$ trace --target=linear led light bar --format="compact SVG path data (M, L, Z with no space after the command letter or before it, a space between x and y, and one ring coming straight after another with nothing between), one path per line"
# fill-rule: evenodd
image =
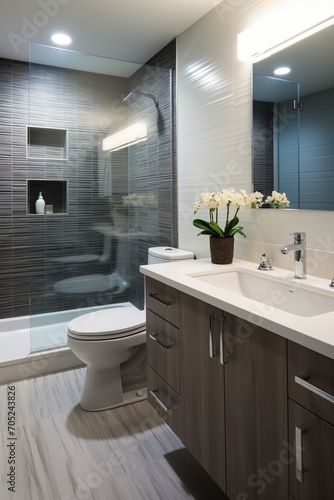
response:
M274 6L252 26L241 33L238 34L238 59L243 61L256 62L268 57L274 53L287 47L306 37L331 25L334 23L334 4L325 0L318 0L316 10L314 7L314 0L304 0L302 10L295 0L278 0L276 7ZM306 8L308 3L311 8Z
M147 127L145 123L136 123L126 128L103 139L102 143L102 147L103 151L116 151L143 141L147 140Z

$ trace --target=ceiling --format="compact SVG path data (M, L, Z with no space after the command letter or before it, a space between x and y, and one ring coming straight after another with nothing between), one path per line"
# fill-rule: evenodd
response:
M0 21L0 57L25 61L29 61L29 43L45 45L53 45L49 37L56 31L67 32L72 38L72 44L66 48L78 52L138 63L144 63L177 36L212 9L217 2L210 0L107 0L8 0L2 5Z

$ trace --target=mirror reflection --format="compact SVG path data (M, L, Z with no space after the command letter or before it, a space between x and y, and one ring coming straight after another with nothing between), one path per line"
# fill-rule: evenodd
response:
M329 27L253 65L253 178L254 188L267 194L273 189L286 193L292 208L319 210L334 210L334 147L333 143L334 121L334 66L331 62L334 42L334 27ZM276 68L288 67L290 72L281 76L273 74Z

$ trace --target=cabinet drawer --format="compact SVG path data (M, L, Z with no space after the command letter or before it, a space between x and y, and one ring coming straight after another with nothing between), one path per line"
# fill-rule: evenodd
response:
M291 449L291 455L289 460L290 474L290 493L294 499L299 500L328 500L333 499L334 491L334 477L333 473L334 453L334 427L311 412L290 400L289 405L289 438Z
M288 383L289 397L295 401L334 425L334 360L313 351L309 349L292 342L288 342Z
M179 310L178 291L175 289L165 284L146 276L146 308L154 312L169 322L176 326L179 326Z
M180 411L179 413L180 396L156 373L149 365L147 368L147 388L148 400L159 414L178 436L179 435L180 429Z
M146 323L147 337L147 362L176 392L180 393L180 370L179 365L180 361L179 334L179 329L169 323L155 314L148 310Z

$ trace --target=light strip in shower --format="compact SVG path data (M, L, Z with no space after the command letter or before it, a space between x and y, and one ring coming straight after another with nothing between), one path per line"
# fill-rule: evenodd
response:
M103 139L102 143L102 147L103 151L116 151L143 141L147 140L147 127L145 123L136 123L128 127Z

